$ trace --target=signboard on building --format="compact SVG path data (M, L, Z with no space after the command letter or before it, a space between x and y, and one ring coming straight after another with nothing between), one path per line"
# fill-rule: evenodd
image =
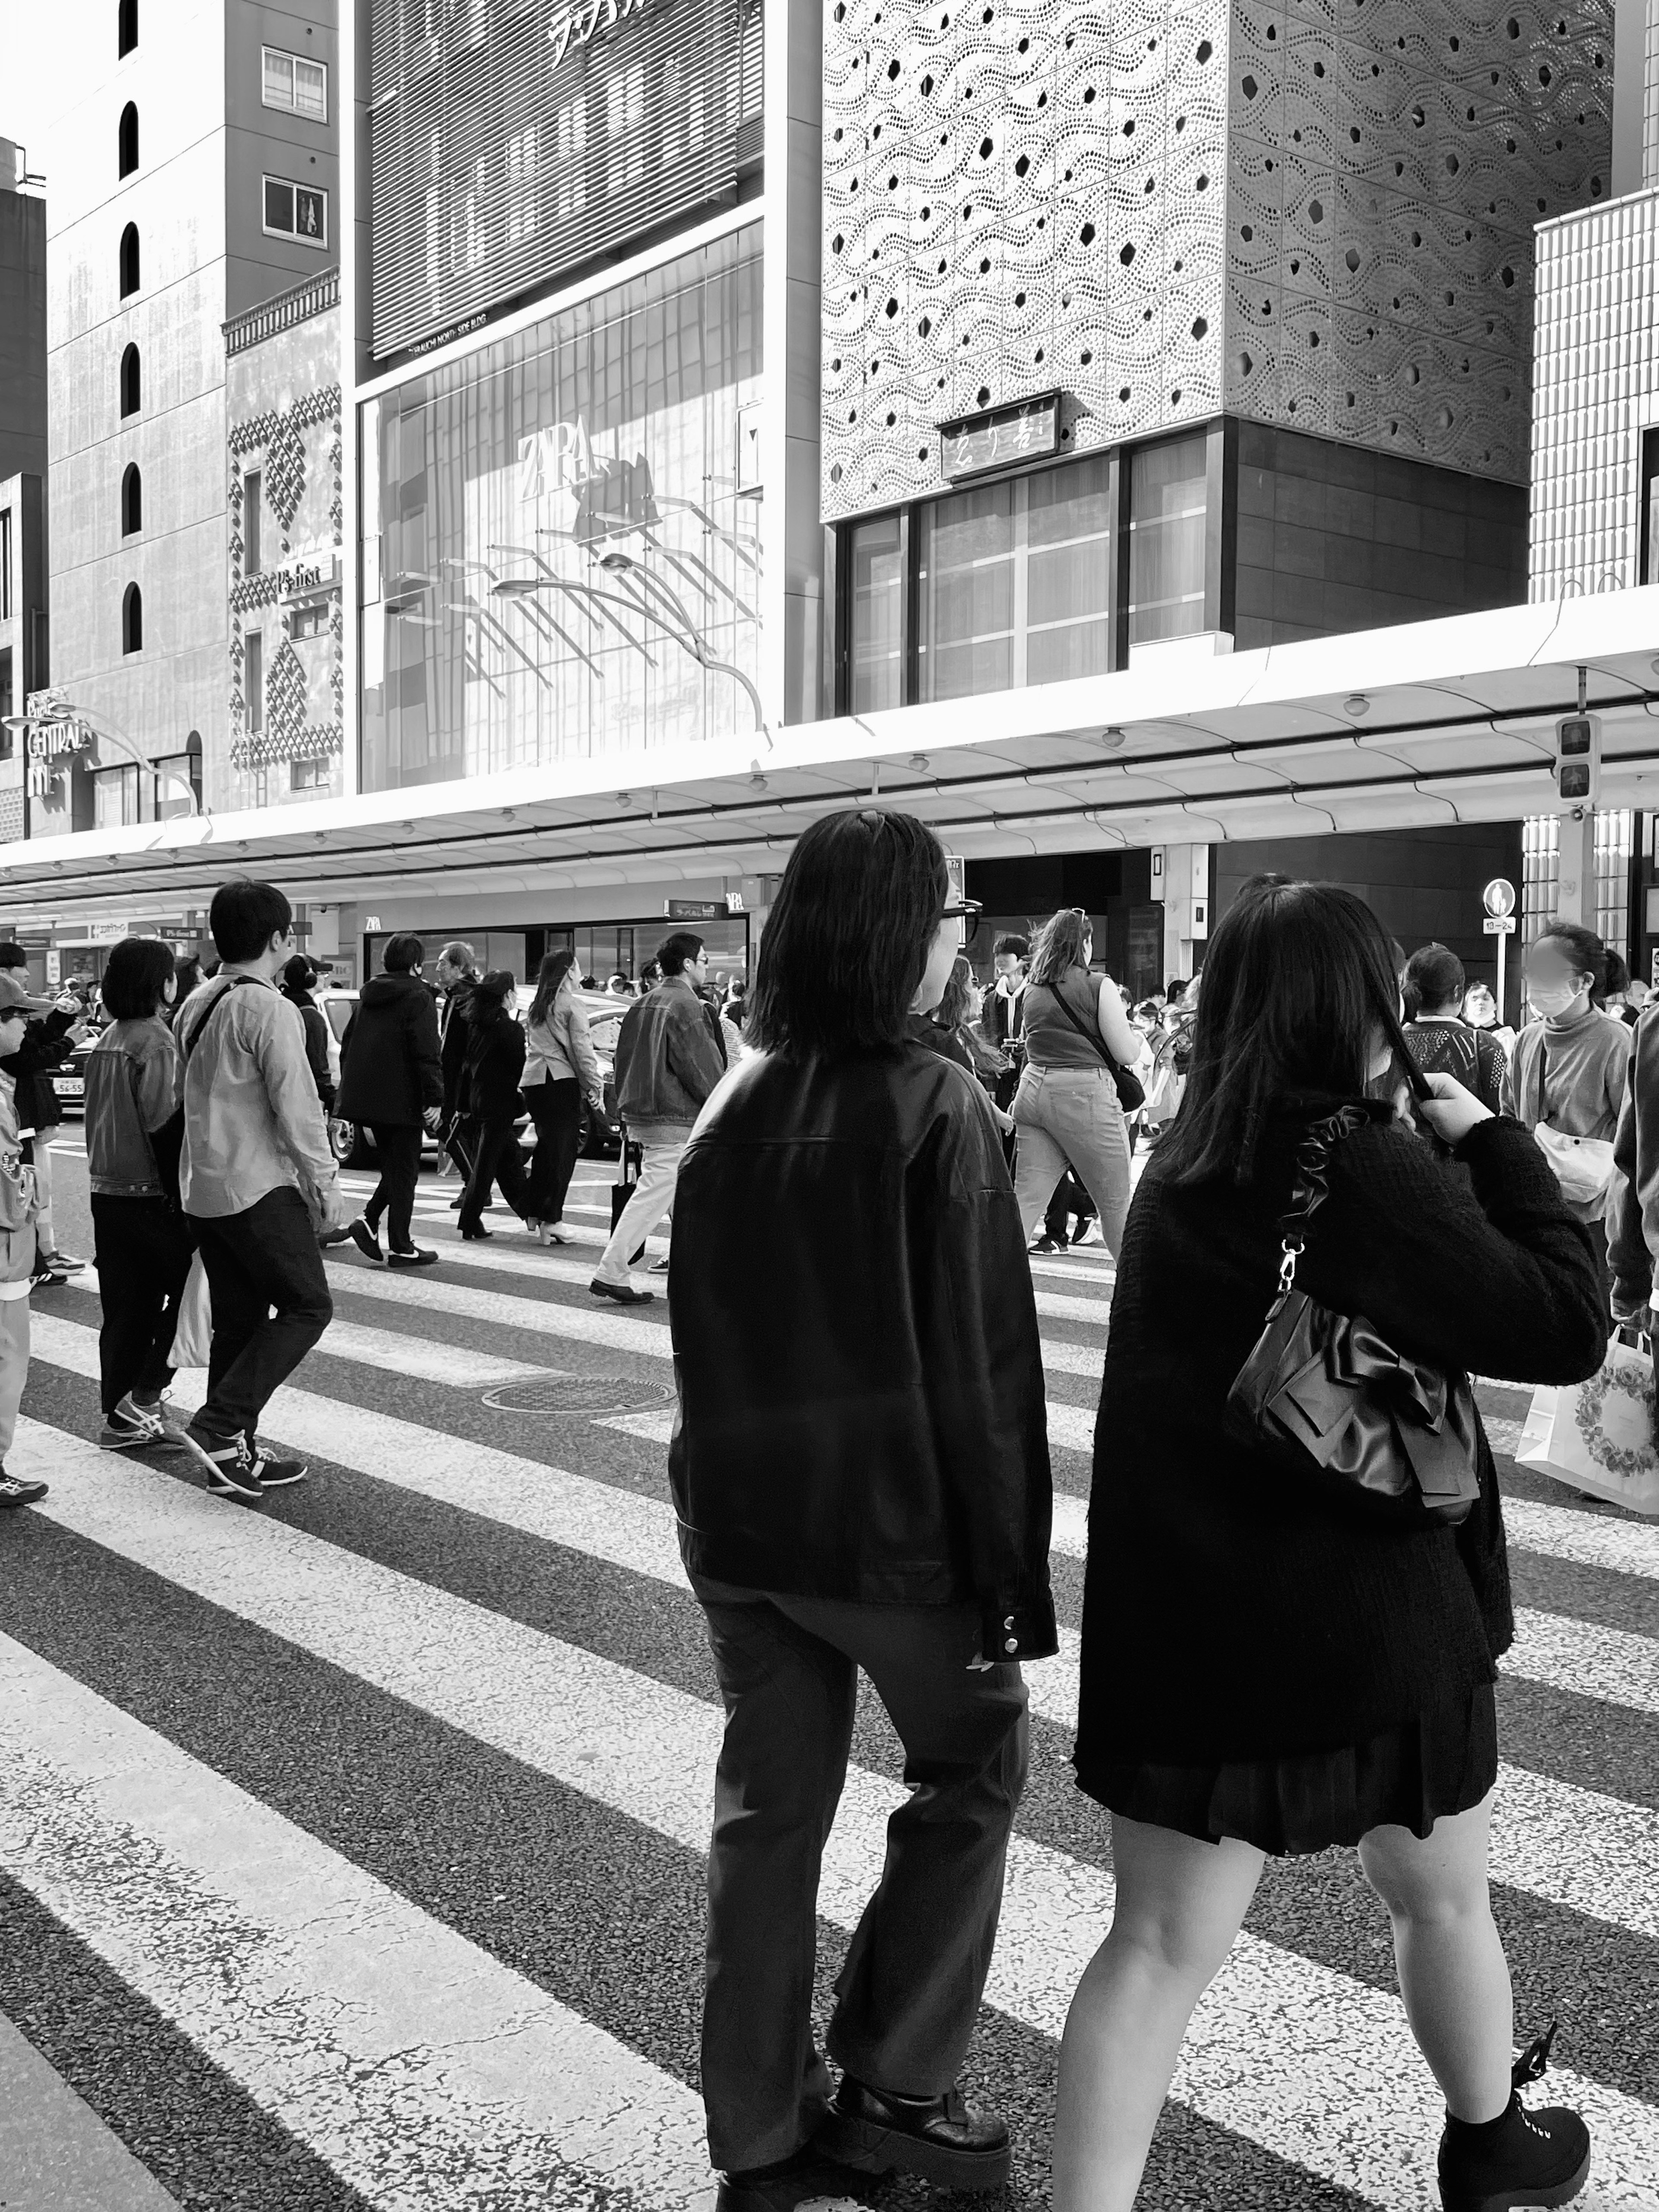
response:
M949 482L959 481L1058 453L1060 440L1060 394L1055 392L940 426L942 471Z
M88 724L69 711L64 694L53 690L41 690L27 695L26 711L31 723L27 738L27 776L29 794L38 797L50 796L56 787L66 758L89 748L93 734Z
M94 920L88 926L88 942L91 945L118 943L133 933L132 923L127 919Z
M664 910L665 918L674 921L709 921L726 918L729 909L724 899L699 901L668 899L665 901Z

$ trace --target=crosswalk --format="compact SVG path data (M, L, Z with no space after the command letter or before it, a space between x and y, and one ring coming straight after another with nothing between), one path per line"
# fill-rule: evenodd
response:
M420 1236L441 1245L440 1267L394 1276L343 1249L329 1258L337 1316L320 1346L271 1405L264 1433L311 1459L313 1480L252 1514L209 1498L188 1474L98 1452L96 1278L36 1300L32 1378L9 1468L51 1481L45 1505L0 1526L0 2010L12 2012L7 1933L13 1911L40 1912L51 1943L106 1976L106 2005L187 2037L229 2118L174 2181L196 2203L241 2201L213 2178L237 2130L276 2124L313 2202L357 2208L705 2205L710 2191L696 2087L701 1872L721 1718L661 1474L672 1412L516 1413L501 1385L572 1377L658 1397L670 1376L666 1300L626 1313L598 1306L585 1288L608 1216L592 1177L574 1192L572 1246L544 1251L508 1227L483 1246L456 1243L445 1184L422 1184ZM1589 2114L1598 2146L1589 2207L1659 2209L1659 1534L1517 1477L1508 1511L1521 1628L1501 1688L1506 1726L1492 1866L1524 2023L1561 2015L1559 2093ZM1394 1994L1383 1921L1345 1855L1271 1871L1245 1934L1196 2017L1145 2187L1149 2207L1271 2203L1277 2212L1431 2206L1439 2107ZM1088 1252L1035 1264L1056 1478L1054 1571L1063 1649L1032 1668L1033 1774L1011 1856L1003 1925L967 2087L1015 2118L1017 2201L1044 2201L1048 2105L1066 2005L1113 1909L1105 1822L1068 1784L1090 1449L1112 1268ZM902 1763L878 1711L862 1708L819 1905L829 1963L878 1874ZM94 2109L125 2110L101 2074L99 2040L66 2034L56 2061ZM200 1401L202 1376L187 1370L174 1388L181 1408Z

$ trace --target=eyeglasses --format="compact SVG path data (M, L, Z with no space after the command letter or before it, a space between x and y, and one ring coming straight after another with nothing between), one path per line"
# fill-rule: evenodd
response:
M940 913L939 921L955 919L960 923L958 942L961 948L965 949L974 942L982 909L981 902L964 899L945 905Z

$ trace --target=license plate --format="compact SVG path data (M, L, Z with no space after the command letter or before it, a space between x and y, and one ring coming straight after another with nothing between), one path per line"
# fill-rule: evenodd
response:
M54 1078L54 1091L59 1097L83 1097L85 1090L84 1079L76 1077L60 1077Z

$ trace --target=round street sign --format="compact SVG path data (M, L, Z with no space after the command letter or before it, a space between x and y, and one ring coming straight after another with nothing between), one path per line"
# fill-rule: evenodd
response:
M1505 878L1496 878L1487 884L1482 894L1483 905L1487 915L1496 919L1508 916L1513 913L1517 900L1514 885Z

